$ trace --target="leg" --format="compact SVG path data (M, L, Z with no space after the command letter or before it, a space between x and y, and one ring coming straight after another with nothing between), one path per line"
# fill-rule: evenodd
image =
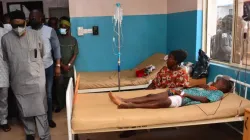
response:
M71 77L64 77L63 81L64 87L64 91L62 97L62 103L63 107L62 105L63 109L66 105L66 93L68 85L70 78ZM73 81L73 83L74 83L74 82Z
M115 102L115 104L119 105L121 103L119 102L132 103L138 104L142 103L146 103L148 102L160 100L168 98L168 93L166 92L164 92L156 94L150 94L145 96L128 99L125 99L115 96L110 92L109 95L110 99Z
M60 112L63 107L62 97L64 92L63 78L62 74L60 77L56 77L55 81L56 85L55 86L56 90L55 93L56 91L56 96L57 106L55 111L56 113Z
M16 98L11 88L9 88L8 93L8 118L14 118L18 119L20 118L19 116L19 112L17 103Z
M7 132L11 130L10 126L9 126L7 121L8 111L8 88L0 88L0 125L5 132Z
M125 109L140 108L146 108L150 109L165 108L169 108L171 104L171 100L168 98L166 99L165 99L157 101L153 101L149 103L140 103L142 104L128 103L120 104L118 107L121 109Z
M51 65L50 67L45 70L46 74L46 90L47 94L48 110L48 120L51 128L52 126L52 128L56 127L56 125L52 119L52 94L53 81L54 73L54 65Z
M51 140L50 132L49 127L48 121L47 119L47 115L42 115L40 116L36 116L35 119L37 127L39 138L40 136L40 140Z
M33 137L35 136L36 129L35 126L35 121L34 117L21 117L22 122L24 126L24 131L25 129L26 136Z
M58 109L57 107L56 112L59 112L65 107L66 103L66 92L68 84L70 78L68 77L61 77L60 81L60 85L59 88L61 88L57 90L60 92L57 92L58 104Z

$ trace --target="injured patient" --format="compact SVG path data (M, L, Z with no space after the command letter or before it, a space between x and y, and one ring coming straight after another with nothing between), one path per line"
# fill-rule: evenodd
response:
M122 109L143 108L155 109L160 108L175 108L177 107L191 105L203 103L208 103L215 102L221 100L224 94L230 92L232 88L232 83L228 80L223 78L219 78L216 82L211 84L212 85L200 85L188 88L181 91L181 90L168 89L166 92L164 92L156 94L150 94L145 96L127 99L122 98L114 95L110 92L109 94L110 100L118 106L118 108Z

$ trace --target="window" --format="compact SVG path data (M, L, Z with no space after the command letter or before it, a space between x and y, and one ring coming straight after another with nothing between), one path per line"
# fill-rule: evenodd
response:
M33 1L31 2L8 2L7 5L8 12L11 12L16 10L20 10L24 12L27 19L29 16L30 11L31 11L35 9L38 9L42 11L43 13L43 2L41 1Z
M246 22L242 19L243 11L243 0L205 0L204 8L206 13L204 17L204 20L206 24L204 38L204 43L207 54L211 58L216 61L229 63L234 65L237 64L246 65L250 65L250 36L249 39L249 43L247 46L247 42L243 38L243 33ZM248 32L250 33L250 29Z

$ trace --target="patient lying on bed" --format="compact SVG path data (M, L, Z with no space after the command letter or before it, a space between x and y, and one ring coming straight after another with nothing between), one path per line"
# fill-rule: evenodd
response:
M182 91L172 90L168 90L165 92L160 93L156 94L150 94L142 97L138 97L129 99L125 99L114 95L110 92L109 95L110 99L121 109L142 108L149 108L153 109L160 108L174 108L182 106L197 104L204 103L215 102L221 100L224 94L224 93L228 93L232 89L232 85L230 81L223 78L220 78L214 83L209 86L208 85L206 86L202 85L185 89ZM175 95L168 94L171 93Z

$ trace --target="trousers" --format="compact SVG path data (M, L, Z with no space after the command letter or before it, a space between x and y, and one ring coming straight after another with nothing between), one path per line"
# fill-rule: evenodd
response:
M57 104L59 108L64 108L66 104L66 92L70 77L69 79L69 77L59 76L61 77L57 78L55 84L56 82L56 96Z
M24 128L26 135L31 135L35 136L36 130L37 127L39 138L40 136L40 140L51 140L50 129L49 131L49 126L47 118L47 114L44 114L44 115L32 117L22 117L21 119L24 125Z
M7 124L8 108L8 88L6 87L1 87L0 90L0 125L2 125Z
M52 89L53 85L54 71L54 65L51 65L49 68L45 69L46 77L46 89L47 95L48 111L48 120L52 120L52 111L53 113L52 108L53 108L52 105L53 105L52 98Z

